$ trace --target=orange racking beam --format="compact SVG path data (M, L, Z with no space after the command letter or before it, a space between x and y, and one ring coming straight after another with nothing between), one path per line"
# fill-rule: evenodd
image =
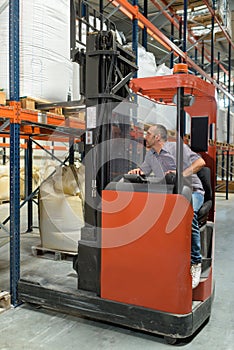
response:
M69 141L69 135L66 137L62 136L59 134L50 134L52 135L46 134L48 135L33 135L32 138L33 140L42 141L51 141L55 142L68 143ZM29 135L21 134L19 138L23 140L27 140L31 137ZM10 133L8 134L0 134L0 138L10 138ZM75 138L74 141L74 143L79 143L80 141L80 139L79 138Z
M0 106L0 118L10 119L10 122L17 123L21 123L22 121L26 122L35 123L35 128L38 124L39 129L43 127L43 132L45 135L47 126L60 126L77 129L84 130L85 128L85 123L79 120L74 117L70 117L65 119L64 116L54 114L49 112L43 113L35 110L35 111L25 109L21 109L19 103L12 101L9 106ZM25 128L25 132L27 132L30 134L30 128L25 125L21 129ZM48 134L51 134L51 131L48 131ZM33 127L31 129L33 132Z
M13 114L13 107L7 106L1 106L0 104L0 117L4 118L11 119Z
M69 147L63 146L54 146L44 145L40 145L43 147L36 146L38 145L33 145L33 150L43 150L43 148L47 150L68 151L69 149ZM0 147L3 148L10 148L10 144L8 143L0 143ZM25 149L27 149L27 144L20 144L20 148Z
M134 18L138 19L138 24L142 29L144 26L147 28L147 32L156 40L159 42L166 48L170 51L174 51L178 55L184 59L190 67L192 67L221 91L232 101L234 101L234 96L227 91L223 86L219 84L208 74L188 57L186 53L181 50L168 38L161 32L144 16L139 12L138 6L134 6L130 4L127 0L108 0L121 11L125 14L130 18Z

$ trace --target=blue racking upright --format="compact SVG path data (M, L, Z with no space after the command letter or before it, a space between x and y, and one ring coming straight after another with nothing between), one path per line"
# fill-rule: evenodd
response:
M10 99L14 112L14 117L11 122L10 127L10 219L10 282L11 302L14 307L18 304L18 297L17 286L20 276L20 134L19 111L20 106L19 97L19 0L10 0L9 3L9 74L10 78L9 81Z

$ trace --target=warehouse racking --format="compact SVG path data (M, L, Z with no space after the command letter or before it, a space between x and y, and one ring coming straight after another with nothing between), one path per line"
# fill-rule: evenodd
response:
M8 106L0 106L1 134L4 138L10 137L10 216L0 225L3 230L5 224L10 220L10 284L12 300L12 305L17 305L17 284L20 274L20 209L24 204L28 203L28 230L31 230L32 222L32 199L38 191L32 191L32 142L36 143L38 148L48 151L37 143L36 140L49 140L53 142L57 141L59 142L64 141L69 143L70 159L72 162L72 145L79 140L80 135L84 129L84 122L76 118L39 110L23 109L21 105L19 91L19 1L9 1L9 31L10 29L9 42L9 81L10 101ZM20 147L26 147L26 159L27 171L26 176L27 190L26 199L20 204ZM24 139L26 143L24 146L20 145L20 139ZM7 143L3 142L2 147L8 147ZM56 148L56 145L49 148L52 149ZM56 158L53 154L51 158Z

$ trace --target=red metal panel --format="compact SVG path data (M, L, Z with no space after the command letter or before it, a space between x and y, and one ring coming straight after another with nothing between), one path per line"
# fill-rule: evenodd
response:
M193 291L193 300L196 301L204 301L209 297L211 296L212 292L212 275L213 273L212 266L209 271L208 277L201 280L199 284Z
M103 190L102 195L102 244L101 267L101 297L120 302L178 314L186 314L192 311L192 293L190 269L191 234L191 225L193 213L190 203L181 195L149 193L141 192L121 192Z

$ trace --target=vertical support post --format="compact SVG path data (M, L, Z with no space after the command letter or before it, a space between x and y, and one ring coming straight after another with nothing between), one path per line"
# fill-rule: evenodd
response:
M85 17L86 15L86 4L81 0L81 17Z
M230 158L230 181L234 180L233 179L233 155L231 155Z
M74 163L74 137L70 136L69 139L69 165L73 165Z
M25 189L26 199L32 192L32 178L33 174L32 172L33 164L33 160L32 141L30 137L27 141L27 146L25 154ZM28 201L27 205L28 213L28 225L27 232L32 232L33 220L33 203L31 197Z
M85 5L85 12L86 28L86 36L87 34L88 33L90 29L89 18L89 5L87 2ZM99 28L102 29L102 28L103 27ZM100 24L101 26L101 23Z
M183 30L183 52L186 53L187 49L187 0L184 0L184 13Z
M214 15L212 15L211 25L212 23L211 32L211 63L210 68L211 76L213 79L214 73L214 25L215 21L214 19ZM214 0L213 2L213 9L214 7Z
M142 45L147 51L147 28L144 26L142 33ZM145 18L148 18L148 0L144 0L144 11L143 13Z
M225 161L225 155L223 149L222 152L222 156L221 169L222 169L221 174L221 179L224 180L224 175Z
M182 39L182 20L180 16L179 27L179 39L180 47L181 49ZM180 55L179 57L179 63L183 62L182 61L182 59Z
M74 0L70 0L70 57L72 61L74 60L76 44L76 9L75 2Z
M218 59L217 70L217 82L219 85L220 81L220 64L219 66L220 60L220 52L218 52L217 61Z
M9 3L9 71L10 81L9 79L10 100L19 102L19 0L10 0Z
M99 0L99 5L100 19L100 29L103 30L103 23L104 25L103 20L103 0Z
M19 183L20 175L20 161L19 146L17 140L19 139L20 125L16 123L11 123L10 128L10 283L11 301L13 306L17 306L18 302L18 283L20 276L20 181Z
M6 163L6 147L4 147L3 150L3 155L2 157L3 165L7 164ZM6 138L3 138L3 142L5 145L6 141Z
M196 64L198 64L198 50L195 46L195 54L194 52L195 56L194 59ZM195 75L199 74L197 72L197 71L195 71Z
M226 199L228 199L229 187L229 179L230 165L230 161L229 156L230 158L229 149L228 147L226 158L227 156L226 165ZM229 145L230 141L230 122L231 102L230 98L228 98L228 102L227 119L227 142ZM229 43L229 47L228 66L228 74L229 78L228 83L228 91L230 94L231 88L231 43Z
M18 303L18 283L20 276L20 151L20 125L17 121L17 115L19 118L19 40L19 0L10 0L9 3L9 80L10 100L15 102L14 110L16 109L14 119L10 126L10 278L11 302L15 307Z
M201 56L202 54L201 60L202 70L204 70L204 41L202 41L202 51ZM204 79L204 77L201 78Z
M184 127L184 88L182 87L178 87L177 90L177 135L176 160L176 167L177 171L176 182L176 193L179 193L178 194L182 192L183 182L183 149Z
M54 151L55 142L53 141L51 141L52 150L51 151L51 152L53 156L55 152ZM52 158L53 158L53 157L52 156Z
M84 17L85 10L84 9L84 5L82 1L83 0L79 0L78 11L77 10L79 19L78 24L78 39L81 43L82 39L82 20L81 22L80 18Z
M171 21L171 32L170 39L173 43L174 41L174 25ZM174 57L173 50L170 56L170 68L172 69L174 65Z
M74 163L74 136L70 135L69 138L69 165L73 165ZM65 122L65 124L68 128L70 125L70 121L68 117Z
M223 78L224 85L226 85L226 74L224 71ZM226 97L225 93L223 97L224 103L224 109L226 106Z
M138 19L136 18L134 18L132 22L132 49L135 54L136 58L136 65L138 65ZM138 0L133 0L133 6L138 6ZM137 76L137 71L134 75L135 79Z
M99 0L99 11L102 15L103 13L103 0Z

